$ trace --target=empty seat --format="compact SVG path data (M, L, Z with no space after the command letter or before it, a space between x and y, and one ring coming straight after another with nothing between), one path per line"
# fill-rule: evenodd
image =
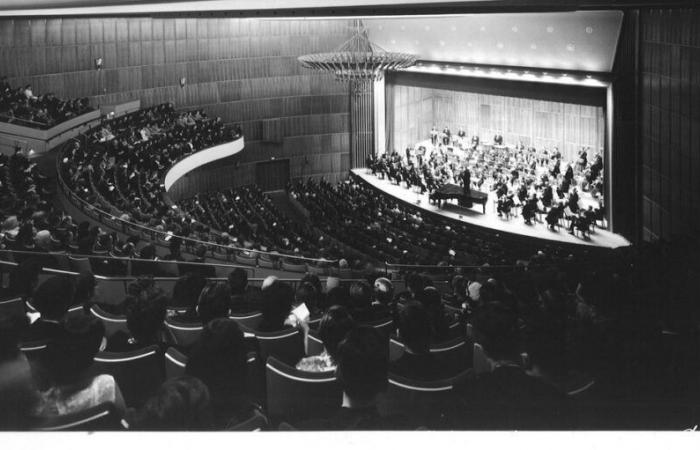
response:
M165 359L165 373L166 379L172 378L184 375L188 359L188 357L174 347L169 347L164 355Z
M260 412L256 409L252 417L244 421L232 426L226 429L229 431L260 431L266 429L269 423L267 417Z
M324 344L322 340L318 336L318 332L314 330L309 330L307 335L306 352L306 356L320 355L324 350Z
M281 264L281 269L285 271L300 273L306 273L306 264L302 263L302 264L289 263L283 260Z
M77 272L93 272L89 257L76 257L69 254L68 258L70 265L72 271Z
M105 311L95 304L90 309L90 313L102 321L105 327L105 334L108 338L116 333L116 332L121 331L128 333L127 321L126 317L109 313Z
M255 312L236 314L231 314L229 317L245 328L251 329L256 329L262 320L262 313L258 311L253 311Z
M252 256L243 255L241 254L236 254L234 259L237 264L241 264L251 266L256 266L258 258L254 253Z
M38 340L36 341L25 341L20 344L20 349L25 356L26 356L30 363L33 363L40 359L45 353L47 349L48 345L48 340Z
M303 335L298 329L286 329L278 332L262 332L250 330L243 330L254 335L258 345L260 360L263 364L269 357L273 356L286 364L295 365L304 355Z
M389 374L387 391L381 398L378 406L381 413L385 415L401 414L409 415L420 424L432 428L440 428L446 425L444 421L450 411L457 407L457 399L454 393L455 387L464 382L471 376L471 371L465 371L457 376L443 380L429 381L421 381L408 379L395 374Z
M129 352L101 352L96 355L90 372L95 375L102 374L108 374L114 377L121 390L127 406L137 407L144 403L150 396L154 394L165 378L163 356L158 346L155 345Z
M21 297L17 297L9 299L0 301L0 317L22 316L25 312L24 302Z
M341 406L342 392L333 372L317 373L298 371L293 367L282 362L273 357L267 359L266 368L267 394L267 414L275 423L284 418L299 421L314 417L324 417Z
M195 323L193 324L180 322L169 317L165 322L166 327L176 344L184 348L190 348L199 338L203 330L203 325L200 323Z
M110 431L123 430L128 428L128 424L123 420L113 403L106 402L87 409L68 414L35 419L31 428L35 431Z

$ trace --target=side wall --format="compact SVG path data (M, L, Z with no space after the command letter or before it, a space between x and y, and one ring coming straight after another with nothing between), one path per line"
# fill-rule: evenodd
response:
M206 190L255 181L255 161L267 161L271 156L290 158L291 177L324 176L334 179L344 176L349 169L349 94L346 86L334 82L332 78L302 69L296 59L301 54L331 50L350 37L349 21L289 20L214 18L41 18L37 19L0 20L0 75L7 75L13 87L31 83L36 94L51 92L62 98L89 97L95 106L118 103L139 99L144 107L164 102L174 102L177 108L202 108L211 116L220 116L226 123L241 123L246 139L246 149L241 156L220 162L212 172L210 167L188 177L195 189ZM104 61L103 70L95 71L94 60L100 56ZM187 82L183 89L179 83L183 76Z
M640 19L641 95L642 208L642 231L644 239L669 238L679 235L700 236L700 9L688 10L662 10L642 11Z

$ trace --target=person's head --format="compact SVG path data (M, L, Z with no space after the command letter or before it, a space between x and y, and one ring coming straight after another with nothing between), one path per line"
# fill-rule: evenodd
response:
M195 256L198 258L204 258L206 255L207 249L205 245L201 244L199 244L195 249Z
M339 344L345 337L350 330L356 325L348 310L344 306L331 306L323 316L319 324L318 333L319 337L324 344L326 350L333 361L337 361L337 349Z
M159 334L162 329L166 313L167 300L162 294L158 293L153 295L133 297L126 302L125 308L126 312L127 326L133 338L140 343L147 344L157 343L159 339Z
M394 294L394 289L393 285L389 279L381 277L375 280L374 285L374 298L378 301L383 304L388 304L392 301Z
M409 292L415 297L419 296L423 290L425 286L425 282L422 276L415 273L411 273L406 276L406 286Z
M402 341L411 352L420 354L429 352L429 347L431 335L431 326L427 311L423 304L417 301L409 301L400 308L398 314L398 326L399 336Z
M295 295L295 302L299 304L304 303L310 311L318 311L319 305L319 297L318 293L312 284L305 282L299 284L296 290Z
M73 297L73 304L81 304L89 301L95 296L96 280L93 274L87 271L83 271L76 277L75 289Z
M50 231L46 230L41 230L36 233L35 238L35 243L37 247L43 250L47 251L51 250L52 244Z
M148 244L140 250L139 255L140 259L147 259L151 260L155 259L156 255L156 249L154 245L150 244Z
M473 323L475 330L480 337L480 342L488 356L493 359L507 359L517 356L517 347L516 343L517 331L517 317L511 309L497 302L491 302L480 307L475 313Z
M205 325L200 338L191 349L185 372L187 374L198 378L206 384L212 396L213 402L225 402L233 397L239 396L246 391L246 348L243 333L235 321L220 318L213 320Z
M323 290L322 284L320 278L315 274L307 274L299 281L302 283L310 283L319 294L320 294L324 291Z
M366 308L370 306L372 302L372 289L369 284L365 281L357 281L359 282L354 282L350 285L349 292L350 301L353 308L357 308L359 309Z
M292 288L288 283L277 281L262 291L262 310L263 318L267 323L278 324L281 329L285 320L289 316L294 300L294 292Z
M193 272L188 272L178 278L173 287L171 298L172 305L186 307L194 308L197 304L200 294L205 286L207 281L199 273Z
M56 385L69 384L77 381L92 364L95 356L102 346L105 334L104 324L98 319L89 315L83 315L68 318L63 324L63 329L57 338L49 342L47 349L47 356L46 360L49 374Z
M244 293L246 288L248 284L248 276L246 271L242 268L238 267L231 272L228 277L228 281L231 292L234 295L239 295Z
M197 312L203 324L206 324L211 321L218 318L228 318L230 311L231 294L228 284L222 283L209 283L202 289L198 299Z
M53 276L40 284L34 293L32 300L32 304L41 315L42 319L49 320L61 320L66 314L72 302L74 294L74 287L71 279L66 276Z
M22 430L28 428L30 415L37 399L37 392L34 384L30 365L25 356L19 349L19 343L20 333L18 324L8 318L0 318L0 412L0 430Z
M350 307L349 292L347 287L340 285L328 290L326 297L326 303L328 306L339 305L347 307Z
M211 423L210 396L208 388L201 380L192 376L185 375L166 380L158 390L156 394L149 399L137 414L133 425L135 429L141 430L164 431L194 431L208 429Z
M346 337L338 345L336 360L337 364L336 375L345 395L353 401L360 403L372 402L378 394L386 390L388 373L388 347L385 337L376 329L366 326L362 326L353 329L347 333Z

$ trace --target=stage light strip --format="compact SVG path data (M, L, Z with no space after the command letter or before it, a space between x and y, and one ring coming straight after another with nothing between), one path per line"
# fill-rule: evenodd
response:
M490 68L481 66L473 66L468 64L448 65L423 62L415 66L402 70L404 72L470 77L545 83L583 86L604 88L609 86L610 82L592 74L585 75L539 69L509 69L505 67Z
M414 4L418 6L428 3L443 3L443 0L362 0L348 4L347 0L267 0L263 2L259 0L238 0L234 2L227 0L205 0L203 1L155 2L130 3L117 5L91 6L87 1L85 6L62 7L58 5L53 7L25 8L15 6L18 2L11 4L14 9L0 9L0 16L64 16L87 15L118 15L141 14L199 12L238 11L264 11L344 7L363 7L401 5ZM485 0L461 0L465 3ZM95 0L92 4L99 3L99 0ZM323 17L313 17L318 20ZM349 15L341 18L347 19Z

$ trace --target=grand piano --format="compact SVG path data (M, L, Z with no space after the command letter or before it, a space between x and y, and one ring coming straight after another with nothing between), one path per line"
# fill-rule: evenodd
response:
M451 199L458 199L460 206L469 202L483 205L482 206L483 214L485 214L486 203L488 198L488 194L483 192L478 191L471 189L469 195L465 197L462 186L448 183L442 186L432 193L429 197L431 201L437 202L439 208L442 206L441 202Z

